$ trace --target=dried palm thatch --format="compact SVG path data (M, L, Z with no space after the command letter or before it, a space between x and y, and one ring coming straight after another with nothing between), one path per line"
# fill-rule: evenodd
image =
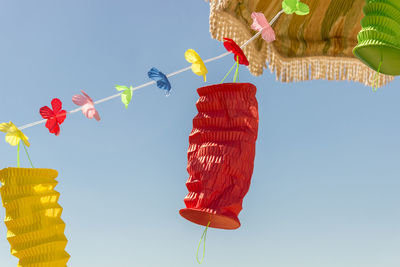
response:
M268 67L271 71L276 73L276 79L285 82L292 82L319 79L336 80L346 80L359 82L372 87L376 72L354 57L352 50L357 44L357 34L361 29L360 21L363 16L362 10L365 4L365 0L303 0L310 8L310 14L306 16L290 15L283 14L274 26L277 38L272 44L268 44L259 38L247 46L244 51L250 62L249 68L251 73L256 76L263 74L263 69ZM252 23L251 15L252 11L264 13L268 21L280 11L282 0L210 0L210 32L213 39L221 40L225 37L232 38L239 44L243 43L256 33L249 27ZM377 84L379 88L393 80L393 76L379 74Z

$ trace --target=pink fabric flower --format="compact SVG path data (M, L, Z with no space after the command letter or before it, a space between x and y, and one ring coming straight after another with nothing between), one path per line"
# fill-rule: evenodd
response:
M81 91L83 95L74 95L72 99L73 103L74 103L79 106L82 106L82 113L89 119L95 118L98 122L100 119L100 117L98 111L95 109L94 104L94 103L90 97L82 90L83 91Z
M252 29L257 31L261 31L262 38L268 43L272 42L276 39L274 31L265 17L263 13L258 13L254 12L250 15L253 20L253 24L251 26Z

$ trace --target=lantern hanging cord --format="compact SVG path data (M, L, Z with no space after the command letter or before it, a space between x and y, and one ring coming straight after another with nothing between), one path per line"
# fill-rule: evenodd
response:
M32 168L34 168L34 166L30 157L27 149L25 144L22 142L23 147L26 153L28 159Z
M17 166L19 169L20 165L20 147L21 141L18 142L17 151ZM29 154L25 145L23 141L22 144L28 159L32 168L34 168L34 166L30 158Z
M221 81L220 83L223 83L224 81L231 72L233 69L237 64L236 61L231 68Z
M212 221L209 221L202 235L198 245L196 255L196 259L199 264L203 264L201 263L203 262L205 255L206 238L208 229L211 222ZM203 252L201 260L199 260L199 252L200 246L202 242L203 240Z
M233 82L235 83L239 81L239 58L237 58L236 70L234 76Z
M23 126L18 127L18 129L23 130L44 123L48 120L44 119L38 121L23 125ZM121 96L122 92L104 98L96 101L94 103L95 105L98 104L108 101ZM166 77L172 77L179 74L187 71L191 69L191 65L187 67L183 68L174 72L167 74ZM214 61L222 58L232 53L230 52L227 52L215 57L204 60L204 63L206 63ZM261 35L261 31L257 33L248 40L243 44L239 47L242 49L245 48L248 44L255 40L257 37ZM157 83L155 81L151 81L135 87L131 89L133 91L132 92L137 90ZM280 16L280 15L284 13L283 9L276 14L272 20L271 19L270 25L273 26L274 24ZM82 106L78 108L74 109L67 112L67 114L72 114L82 110ZM62 115L64 114L60 114L60 116Z
M20 142L18 143L17 152L17 166L19 169L20 165Z
M383 61L381 58L379 66L374 78L372 88L374 93L375 92L376 92L378 88L378 82L381 66Z

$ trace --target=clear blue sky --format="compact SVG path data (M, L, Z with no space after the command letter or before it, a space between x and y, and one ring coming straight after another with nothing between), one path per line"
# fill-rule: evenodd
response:
M233 231L209 229L205 266L214 267L270 266L275 267L398 267L400 263L400 178L400 83L398 79L376 93L359 83L318 81L288 84L278 83L268 70L262 77L252 77L245 68L241 68L240 79L257 85L260 117L260 126L252 185L244 201L244 208L240 216L242 227ZM196 112L197 88L204 85L201 78L188 71L171 79L173 90L168 98L154 85L135 92L132 103L126 111L119 99L98 105L102 121L88 120L79 113L69 116L61 128L61 136L50 135L43 125L25 130L31 141L30 153L36 167L54 168L59 171L60 204L64 207L63 218L67 224L68 252L72 255L68 266L179 267L199 266L195 260L195 250L203 228L181 218L177 212L184 206L188 138ZM75 107L70 98L83 89L96 100L115 93L114 84L138 85L148 81L146 74L153 65L166 73L188 66L183 56L185 49L194 48L205 59L225 52L222 44L210 38L208 27L209 5L202 0L158 1L43 0L39 1L0 1L0 122L11 121L20 125L40 119L39 108L50 103L52 97L59 97L68 111ZM5 225L0 223L0 267L15 267L18 260L10 255ZM222 60L208 64L209 73L207 84L218 83L232 64L232 57L227 57ZM16 149L0 141L0 168L16 165ZM0 217L4 218L4 209L0 207ZM24 167L29 165L22 154Z

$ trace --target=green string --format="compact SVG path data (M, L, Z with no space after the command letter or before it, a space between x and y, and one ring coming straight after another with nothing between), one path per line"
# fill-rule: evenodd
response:
M20 142L18 142L17 153L17 167L20 167Z
M237 82L239 82L239 70L238 72L239 68L239 63L238 61L237 68Z
M375 75L372 87L373 92L376 92L378 87L378 80L379 76L382 63L383 62L382 59L381 59L377 72Z
M239 71L238 73L239 67L239 57L237 57L236 67L237 65L236 70L234 76L233 82L237 83L235 82L237 81L239 76L238 77Z
M225 76L222 80L221 83L225 82L224 81L231 72L235 66L236 65L236 61L234 64Z
M211 222L212 221L209 221L202 235L198 245L196 255L196 259L199 264L202 264L203 261L205 256L205 252L206 238L208 228ZM198 258L199 250L200 246L202 241L203 241L204 238L203 247L203 253L201 261L199 261L199 256Z
M32 168L34 168L34 166L31 160L28 152L26 147L24 143L23 142L23 146L29 161Z

